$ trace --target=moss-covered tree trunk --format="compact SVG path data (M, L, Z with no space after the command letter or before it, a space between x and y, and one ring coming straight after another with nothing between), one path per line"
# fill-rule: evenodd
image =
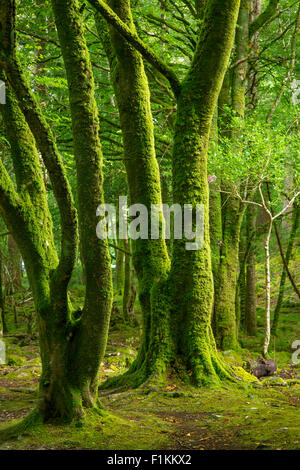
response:
M246 335L247 334L251 336L256 336L256 277L255 270L256 264L255 247L256 249L255 243L256 239L255 235L256 231L256 208L254 205L250 204L247 209L247 215L246 219L247 229L247 243L249 246L247 251L246 268L246 292L245 315L244 323Z
M47 403L50 390L57 384L57 373L53 371L58 371L65 352L61 349L60 332L67 323L62 321L62 316L66 320L68 313L67 304L65 310L60 303L61 299L56 299L57 305L61 307L56 310L51 300L50 274L57 268L57 259L52 232L52 222L47 204L46 193L43 182L43 177L38 155L33 137L11 89L8 85L6 104L1 109L5 127L5 134L10 143L12 157L18 192L16 192L3 166L1 169L0 209L5 223L14 237L22 254L25 264L33 294L38 321L42 364L42 374L40 382L40 392L38 409L45 420L49 417L49 409L47 409ZM57 389L57 402L51 411L56 415L62 412L65 414L68 407Z
M269 217L269 222L264 246L265 252L265 335L263 347L263 356L266 357L270 341L271 333L271 321L270 317L271 313L271 283L270 260L270 240L272 228L272 216Z
M211 258L214 286L214 292L217 292L219 285L219 272L220 252L222 241L222 213L221 204L222 206L219 178L212 174L212 181L209 181L209 217L210 239ZM210 145L216 145L218 138L218 111L216 106L210 132ZM204 0L198 1L198 7L204 4ZM214 329L215 321L214 312L212 321Z
M212 269L214 285L214 293L218 292L219 286L219 268L220 258L222 239L222 221L221 200L221 196L219 183L220 182L216 181L209 184L209 208L210 230L210 237L211 257ZM214 306L213 310L212 325L215 333L216 320L215 311L215 295L214 298Z
M111 304L111 283L110 260L107 243L97 239L95 229L97 224L96 209L103 202L101 165L102 159L99 137L98 118L94 95L93 79L77 1L52 2L67 73L72 117L72 126L77 172L81 249L86 276L86 293L85 304L80 318L74 318L68 297L67 288L77 256L77 217L69 184L50 129L39 108L24 75L16 54L15 43L15 1L4 0L0 2L1 40L0 65L3 69L3 77L7 83L7 103L1 107L6 136L9 141L17 185L17 190L0 161L0 211L21 252L32 289L38 321L42 368L40 383L39 402L36 411L43 421L55 419L69 421L83 416L85 407L96 405L97 395L98 371L105 349ZM62 239L60 260L55 250L52 229L52 221L48 206L44 179L36 143L39 148L50 177L60 212L62 231Z
M251 58L257 54L259 47L259 32L257 31L253 35L249 37L250 55L250 59L248 62L248 80L247 87L248 105L249 109L255 109L258 101L258 80L259 76L258 67L258 63L255 59L252 63ZM250 0L249 21L250 24L254 22L258 18L261 13L262 7L262 0Z
M239 258L239 247L240 233L243 214L244 209L241 205L240 201L236 198L227 195L233 191L229 182L222 180L220 186L221 192L221 201L220 206L222 206L221 216L222 220L222 228L220 242L220 252L217 277L218 283L215 294L214 313L214 330L217 344L219 348L225 350L232 349L236 349L238 345L237 338L237 323L236 300L237 277ZM219 99L219 134L228 138L230 132L224 106L230 106L232 101L230 94L231 90L229 73L227 71L223 84Z
M211 122L230 55L239 2L225 2L211 1L208 6L191 68L182 85L182 89L178 101L178 110L174 143L173 170L173 183L174 201L182 205L188 203L193 205L204 204L204 244L200 250L186 251L183 240L175 240L170 279L172 288L173 302L171 309L171 318L177 318L176 341L177 349L184 358L187 366L192 371L195 381L199 383L225 373L223 368L217 357L211 331L211 317L213 302L213 287L210 252L208 210L208 189L206 160ZM175 298L176 292L181 292L180 298Z
M150 95L147 78L144 69L142 57L114 28L110 28L109 37L105 32L105 24L100 16L96 14L96 25L111 64L112 79L120 116L126 169L131 204L141 203L148 208L150 228L150 214L151 204L161 205L161 191L159 170L155 152L154 139L154 133L150 103ZM165 241L161 238L149 240L139 239L135 240L133 252L133 262L139 285L138 293L143 315L143 333L138 357L129 372L137 372L137 382L142 381L148 373L146 357L149 350L152 322L151 291L156 280L165 278L169 270L169 260ZM110 4L112 8L131 30L135 31L130 8L129 0L111 0Z
M213 286L209 232L208 209L208 187L206 162L211 122L232 46L234 31L240 1L230 1L222 2L214 0L209 5L201 31L192 65L177 96L178 108L174 141L173 170L173 201L181 205L191 204L195 210L196 204L204 204L204 244L200 250L186 251L185 240L174 240L171 272L169 278L162 275L167 271L158 272L157 258L152 257L151 241L139 244L143 249L145 278L152 287L149 298L150 319L145 346L145 358L143 366L148 375L152 373L159 374L164 372L172 363L175 368L182 364L186 373L192 371L193 380L197 383L206 382L220 375L226 376L227 372L218 358L211 329L211 318L213 303ZM142 75L132 75L132 70L136 70L135 64L142 59L135 53L132 57L133 49L129 44L122 42L116 32L112 30L112 39L119 61L124 61L123 67L127 72L122 90L129 88L130 101L124 102L124 110L119 104L120 114L124 113L128 121L134 112L138 113L135 125L140 122L143 102L149 119L147 128L140 129L130 126L123 136L125 149L128 136L132 147L133 136L139 140L142 130L144 139L148 134L144 132L152 127L148 91L143 100L134 101L135 91L133 80L141 84ZM154 182L147 191L145 173L145 162L143 167L128 168L135 171L135 181L129 184L134 195L133 201L141 202L149 206L149 202L160 199L159 177L158 170ZM144 288L140 280L141 299L145 293ZM119 1L114 3L115 9L125 3ZM116 82L121 86L120 68ZM127 16L120 19L131 20L127 9ZM149 163L152 152L148 152L147 159ZM140 267L137 262L137 273L139 278ZM160 278L158 282L153 286L154 278ZM116 11L119 15L123 13L120 9ZM154 175L154 165L150 171ZM134 103L134 110L129 106ZM114 34L118 41L114 40Z
M238 317L236 310L236 303L237 277L239 262L239 240L242 221L245 209L237 197L229 197L225 193L222 215L223 234L219 270L219 288L216 293L215 312L215 324L217 345L222 349L234 349L238 347L237 334ZM228 71L226 80L224 82L220 103L220 116L222 117L224 104L232 107L238 117L244 119L247 63L244 59L233 70L231 75ZM249 35L248 31L249 21L249 0L241 0L235 37L235 48L234 61L238 62L247 56ZM223 181L220 188L226 193L234 193L231 184ZM222 123L221 128L221 132L228 138L231 134L230 130L226 127L226 123ZM230 137L234 138L237 132L235 129Z
M72 124L74 154L76 163L79 215L79 226L81 253L85 269L86 297L76 337L74 341L72 375L75 382L81 391L84 403L89 406L94 405L97 397L99 368L106 346L112 299L112 287L110 261L107 240L99 240L95 234L95 228L97 224L96 211L99 205L104 203L102 164L103 159L99 137L99 126L97 106L94 95L94 83L90 59L84 36L82 20L79 11L79 4L77 0L68 0L64 2L52 0L52 5L67 76Z
M227 207L223 211L223 231L218 280L220 288L216 291L215 316L216 340L219 347L224 350L233 349L237 348L237 325L236 302L236 294L238 274L239 258L239 239L243 212L240 204L238 200L232 200L227 202Z
M4 286L3 283L3 255L1 247L0 249L0 312L1 310L0 319L0 331L4 334L8 333L6 321L5 306Z
M129 244L128 240L124 240L124 247L126 251L125 257L124 270L124 286L122 304L122 309L123 319L125 322L129 322L130 318L129 319L129 314L131 294L131 269L130 254L128 254L129 250Z
M247 249L246 242L245 227L242 225L240 233L239 254L239 271L237 284L236 295L236 306L237 330L239 334L240 327L243 326L245 317L246 291L246 262L247 252L246 254Z
M173 201L181 205L191 204L195 211L196 204L202 204L204 209L204 242L201 249L188 251L185 245L186 240L174 240L171 271L169 276L164 275L165 269L161 272L157 271L157 258L152 257L152 246L151 241L139 244L143 249L143 268L146 275L140 283L140 297L143 302L145 291L144 280L148 282L150 316L149 329L144 327L147 337L143 364L135 362L136 372L142 369L146 376L153 374L158 377L171 366L175 369L180 367L181 373L188 375L188 370L196 384L204 383L222 376L229 376L228 371L218 357L211 329L211 318L213 303L213 286L209 232L208 208L207 153L211 122L230 55L240 1L232 0L225 1L213 0L208 5L191 67L181 86L175 76L147 47L143 46L138 38L125 27L123 23L106 8L103 1L90 1L120 33L134 44L159 70L163 70L170 81L177 99L178 109L175 130L173 164ZM135 127L140 122L143 109L147 109L147 113L143 112L143 116L149 116L149 95L145 95L145 101L135 101L135 88L132 81L139 79L140 75L131 75L131 69L136 70L128 51L133 51L132 46L121 41L114 29L111 36L116 35L118 41L113 42L115 50L119 50L118 61L127 60L123 66L127 71L122 90L129 88L130 100L120 106L120 114L124 113L129 122L134 112L138 120L130 125L123 136L125 149L126 138L131 146L134 139L140 139L141 129ZM142 202L149 207L149 200L145 200L145 195L160 198L158 170L155 185L146 190L146 183L152 181L145 172L146 161L143 166L135 166L136 179L130 185L135 197L134 201ZM125 5L123 1L114 1L115 8ZM120 70L117 76L117 86L121 84ZM137 263L137 274L139 278L140 265ZM153 154L148 151L148 163ZM134 61L141 60L138 56L134 56ZM150 173L155 176L153 165ZM144 139L147 135L143 125ZM130 20L128 13L124 20ZM131 109L131 102L136 106ZM143 103L147 104L146 108L142 107ZM149 293L149 279L151 284ZM123 12L118 10L119 15Z

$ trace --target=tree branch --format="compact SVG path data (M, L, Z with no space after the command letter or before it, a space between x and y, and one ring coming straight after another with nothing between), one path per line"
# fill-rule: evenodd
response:
M48 171L60 213L62 229L61 246L61 255L59 264L56 270L56 278L62 280L62 282L67 282L71 276L77 254L78 239L77 222L77 215L73 199L71 188L67 179L62 159L59 153L53 136L50 127L46 121L40 109L24 74L20 63L16 55L15 32L15 23L16 11L15 0L2 0L0 3L0 26L2 31L1 40L0 64L5 72L9 82L17 97L19 105L35 138L42 155L43 160Z
M19 235L26 244L25 245L27 249L26 252L32 257L32 261L38 266L39 253L33 241L30 231L35 229L32 226L34 221L25 216L28 208L22 198L17 192L14 187L14 185L3 164L0 158L0 212L10 232L8 233L15 233L14 229L17 225L19 230ZM1 236L7 235L6 232L5 234L1 234Z
M136 32L131 30L103 0L88 0L91 5L105 18L107 22L111 25L131 44L140 52L142 56L162 74L167 78L175 95L178 96L180 92L181 86L180 82L177 76L171 68L147 45L140 39Z
M249 27L249 36L250 38L260 29L264 26L266 22L270 20L274 15L276 12L279 1L280 0L269 0L268 6L266 8L252 23Z
M275 220L274 222L274 226L276 238L283 264L290 281L293 287L299 298L300 298L300 292L291 274L285 255L284 255L282 246L277 225ZM271 197L269 185L270 184L266 183L267 191L269 200L271 203ZM273 215L273 211L271 207L271 212Z

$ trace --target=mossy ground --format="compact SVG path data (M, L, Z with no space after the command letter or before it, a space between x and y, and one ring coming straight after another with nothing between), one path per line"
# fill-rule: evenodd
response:
M292 366L290 344L295 339L300 338L299 315L297 308L283 308L279 332L276 342L275 357L279 367L278 374L283 380L269 383L263 381L247 385L240 383L236 385L225 384L220 388L195 388L182 383L178 378L168 377L167 383L162 388L147 385L141 388L113 393L108 391L98 392L106 413L88 412L84 425L38 425L0 444L1 449L205 449L300 449L299 429L300 425L300 380L289 380L300 375L300 366ZM9 364L0 366L0 432L27 415L35 406L37 399L37 390L40 367L37 342L33 341L27 345L22 345L23 338L8 337L6 341ZM106 355L101 366L101 381L124 372L135 358L139 341L139 327L122 324L120 317L116 311L112 319ZM258 308L258 337L241 337L243 348L239 353L231 351L223 353L224 360L233 365L242 367L244 362L259 355L263 337L263 312ZM270 357L275 355L271 346ZM18 331L22 330L21 324Z

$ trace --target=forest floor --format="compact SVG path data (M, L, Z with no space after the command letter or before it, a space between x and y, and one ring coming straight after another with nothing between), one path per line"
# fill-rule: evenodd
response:
M162 388L149 387L117 393L99 392L101 401L108 413L108 418L89 412L86 423L83 427L46 425L36 427L21 435L0 444L0 449L105 449L109 450L170 449L184 450L197 449L300 449L300 364L293 366L291 358L291 343L300 337L299 308L283 308L280 322L279 335L271 345L270 356L276 359L278 366L277 375L252 385L239 384L232 386L225 384L220 388L197 388L186 385L171 377ZM38 381L41 369L37 341L32 341L25 346L21 337L6 337L8 364L0 366L0 430L26 416L36 405ZM123 325L118 317L112 319L106 355L101 366L101 381L125 371L136 355L139 339L139 328ZM226 362L242 367L244 362L252 358L256 359L260 354L263 337L263 311L258 308L258 337L240 337L243 348L238 354L232 351L222 353Z

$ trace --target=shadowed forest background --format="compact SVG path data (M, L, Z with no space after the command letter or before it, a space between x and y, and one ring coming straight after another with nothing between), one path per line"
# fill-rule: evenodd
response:
M2 91L0 113L0 346L7 354L0 356L0 449L299 449L300 363L300 265L299 234L300 205L299 112L300 95L299 56L300 6L295 0L102 0L30 1L0 0L0 79L5 85L5 98ZM160 216L160 236L156 239L99 239L96 235L98 205L105 203L118 207L119 196L128 196L128 204L144 204L150 210L151 204L204 205L204 241L202 249L186 251L184 238L165 240L161 235L165 220Z

